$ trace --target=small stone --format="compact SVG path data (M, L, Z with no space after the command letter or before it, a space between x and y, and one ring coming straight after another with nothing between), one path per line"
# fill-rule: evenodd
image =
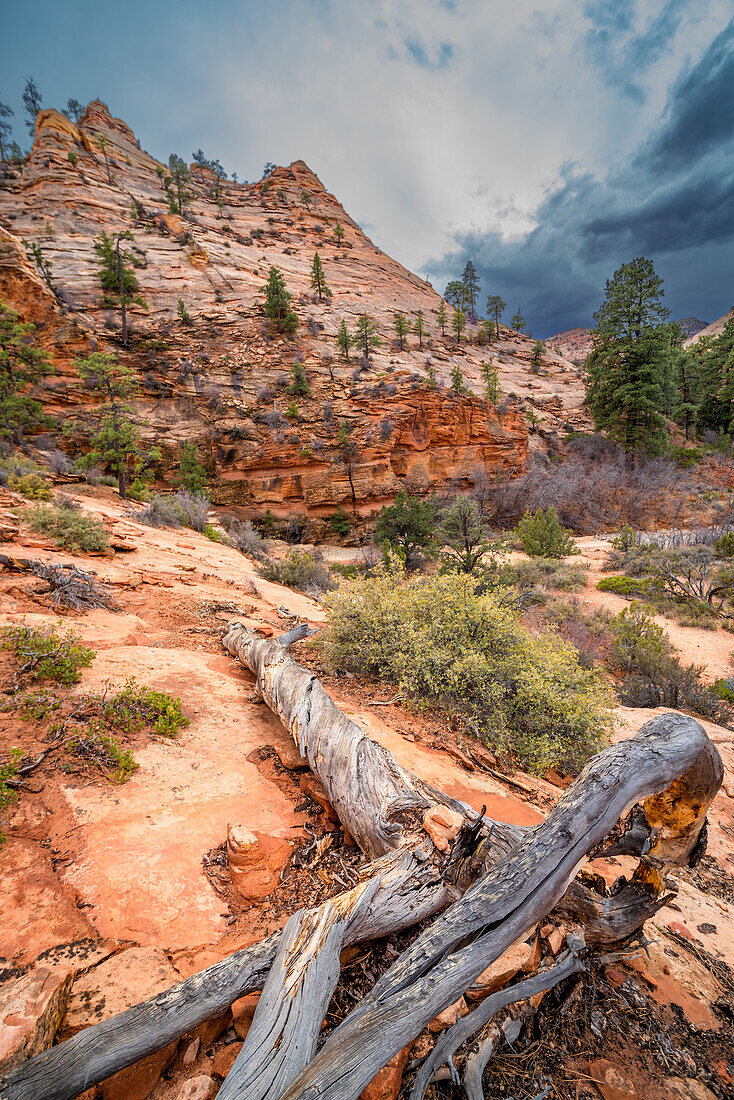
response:
M457 1019L467 1015L469 1010L463 995L459 1000L455 1002L440 1013L429 1023L429 1030L434 1033L438 1033L453 1025Z
M619 1067L604 1059L600 1059L590 1064L588 1072L605 1100L637 1100L637 1093L633 1084Z
M291 741L283 741L282 743L274 744L273 748L282 766L289 770L305 770L309 768L308 761L301 756L299 751L295 744Z
M220 1048L215 1055L212 1066L213 1075L224 1078L228 1075L237 1056L242 1048L243 1043L239 1042L234 1042Z
M184 1066L192 1066L197 1059L201 1043L200 1037L196 1037L187 1047L182 1059Z
M403 1075L411 1049L410 1045L405 1047L384 1066L361 1094L360 1100L396 1100L400 1091Z
M233 1024L236 1033L240 1039L244 1039L252 1022L253 1017L259 998L259 993L253 993L245 996L234 1002L232 1006Z
M710 1089L694 1078L682 1078L672 1077L666 1079L663 1084L666 1096L671 1100L716 1100L715 1094Z
M448 853L450 849L450 843L458 834L464 822L463 815L444 806L432 806L424 813L423 827L437 848L444 853Z
M217 1086L213 1078L207 1075L198 1075L185 1082L178 1094L177 1100L210 1100L215 1094Z
M301 790L316 803L321 806L328 818L336 824L339 819L330 802L323 786L319 780L310 773L301 777L299 784Z
M565 940L565 930L559 928L555 928L547 935L547 942L550 950L553 955L558 955Z

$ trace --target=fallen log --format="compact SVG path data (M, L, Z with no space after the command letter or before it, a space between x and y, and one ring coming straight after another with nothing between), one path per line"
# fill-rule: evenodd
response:
M266 1100L326 1097L355 1099L379 1069L429 1021L468 988L480 972L561 898L579 865L633 802L649 796L654 825L646 858L665 864L687 856L697 841L724 771L715 748L695 720L678 714L657 717L635 737L595 757L544 823L529 830L488 820L400 767L389 752L373 742L336 707L314 675L293 661L287 646L310 631L300 627L278 640L266 640L240 624L230 626L224 646L257 675L257 692L280 718L323 785L342 822L372 862L362 869L361 880L372 899L343 932L344 945L408 927L453 905L422 934L312 1059L313 1051L284 1040L283 1028L274 1026L279 984L284 979L279 966L271 970L280 938L276 935L227 959L145 1003L79 1033L0 1079L0 1100L66 1100L227 1009L235 999L269 981L273 992L255 1035L270 1035L292 1082L281 1090L284 1077L270 1083ZM615 928L614 898L595 910L595 921L610 941L639 927L658 902L662 879L649 874L647 888ZM432 846L420 824L424 810L443 804L465 820L448 857ZM337 980L333 967L319 968L318 951L302 969L289 948L280 958L302 975L316 967L321 975L320 1005ZM299 927L317 927L327 907L343 904L333 900L298 918ZM588 888L577 882L568 905L574 916L588 904ZM238 1075L247 1075L249 1056L239 1064L228 1095L250 1098L237 1084ZM256 1056L269 1060L265 1039ZM323 949L333 952L332 941L325 935Z

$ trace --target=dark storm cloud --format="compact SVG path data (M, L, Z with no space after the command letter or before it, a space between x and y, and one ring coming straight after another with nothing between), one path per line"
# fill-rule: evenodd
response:
M635 30L638 5L636 0L588 0L584 7L584 16L590 25L586 35L586 46L590 56L599 67L606 81L636 103L644 102L647 93L637 78L670 51L684 12L688 5L687 0L669 0L642 31Z
M687 315L701 309L690 303L702 302L700 274L706 249L711 251L709 303L714 286L729 299L734 281L734 252L718 246L734 240L734 24L733 20L698 60L674 81L664 112L647 140L623 166L601 179L567 165L533 214L537 227L520 239L507 241L494 232L462 235L449 255L430 267L444 278L455 277L471 254L487 289L501 292L513 310L517 303L539 335L589 323L600 298L605 279L622 263L641 253L653 258L664 276L666 266L676 271L676 285L668 288L669 304L675 314ZM608 14L623 23L624 9Z

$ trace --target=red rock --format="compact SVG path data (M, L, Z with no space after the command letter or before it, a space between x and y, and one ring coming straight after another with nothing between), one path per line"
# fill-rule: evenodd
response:
M676 933L685 939L692 943L700 942L692 934L685 924L679 921L671 921L668 925L671 931Z
M479 976L470 989L466 991L466 998L475 1001L479 1001L504 986L520 970L527 966L533 954L533 947L523 942L518 942L512 945Z
M300 770L309 769L308 761L302 757L296 745L291 741L284 740L273 745L273 748L282 766L290 770Z
M588 1074L594 1081L605 1100L637 1100L637 1093L635 1087L626 1075L619 1067L604 1059L592 1062L588 1069Z
M715 1094L706 1086L694 1078L686 1078L668 1077L663 1083L666 1099L671 1100L716 1100Z
M220 1048L215 1055L212 1066L212 1071L215 1076L225 1078L229 1072L237 1056L243 1045L241 1042L232 1042Z
M201 1044L201 1040L198 1036L188 1044L188 1045L183 1056L182 1061L183 1065L190 1066L194 1064L198 1056Z
M122 1070L103 1081L100 1086L100 1093L102 1100L145 1100L155 1088L164 1072L177 1056L178 1041L174 1041L164 1048L148 1056L142 1060Z
M243 826L230 824L228 828L227 847L227 854L232 883L238 894L244 901L253 902L271 894L280 881L280 873L291 853L291 847L286 840L260 833L253 833Z
M330 802L322 784L315 776L308 774L301 777L299 784L302 791L320 805L329 819L336 824L339 819Z
M73 978L72 970L52 970L44 966L36 966L19 978L4 983L0 991L0 1065L8 1069L32 1057L51 1046L66 1008Z
M233 1003L232 1008L233 1021L235 1030L240 1039L244 1039L251 1024L253 1017L259 998L259 993L255 993L244 996Z
M454 1024L458 1018L462 1017L468 1014L468 1007L463 996L460 999L449 1006L435 1017L429 1024L429 1030L434 1033L440 1032Z
M85 1027L103 1020L170 988L178 982L179 977L162 949L154 947L133 947L105 960L92 970L80 976L74 983L63 1025L64 1039Z
M395 1055L378 1073L360 1095L360 1100L396 1100L400 1091L404 1071L410 1054L411 1046L408 1045Z

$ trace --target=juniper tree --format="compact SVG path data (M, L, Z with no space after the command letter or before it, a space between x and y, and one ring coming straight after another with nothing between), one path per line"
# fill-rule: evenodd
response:
M596 326L592 333L593 347L585 363L587 388L586 401L598 429L603 430L631 456L640 451L655 454L663 450L667 439L665 414L669 401L670 378L680 343L675 331L667 322L668 310L662 305L663 281L655 272L652 261L639 257L621 266L606 283L605 300L594 317Z
M120 497L125 500L130 490L136 495L144 490L145 482L152 480L152 468L161 456L158 448L148 446L141 441L139 429L132 419L133 410L128 400L138 394L139 386L134 371L120 363L111 354L95 352L87 358L76 360L74 364L80 376L92 391L100 396L101 403L94 421L99 425L89 436L90 450L80 463L87 467L102 466L109 469L117 479Z
M185 161L175 153L171 153L168 162L168 167L171 179L169 186L174 191L175 195L169 190L169 203L172 213L182 215L193 194L189 187L190 181L190 171Z
M410 331L410 324L405 315L397 310L394 314L393 324L399 349L402 351L405 347L405 339Z
M413 326L413 332L418 336L419 342L419 348L422 349L422 342L423 338L426 334L426 330L424 322L424 315L422 310L418 310L416 315L416 319Z
M19 321L17 312L11 309L0 298L0 438L20 442L24 431L31 431L43 426L47 422L41 403L30 396L28 391L46 375L53 373L53 369L44 350L34 344L35 328L33 324Z
M526 323L521 314L519 307L518 308L512 319L511 324L512 329L520 333L526 327Z
M349 483L352 499L353 507L356 515L357 499L353 476L355 466L359 457L359 446L351 431L351 427L346 421L342 421L337 432L335 461L345 469Z
M476 301L479 293L480 281L477 273L472 261L468 260L463 271L461 281L464 291L464 306L471 317L474 317L476 313Z
M308 381L303 364L299 362L294 362L291 368L292 381L288 388L287 392L293 396L309 396L311 393L311 387Z
M334 227L334 235L336 238L338 246L339 244L340 246L344 238L345 233L341 223L337 220Z
M280 333L293 334L298 326L298 318L291 306L292 295L287 291L284 277L277 267L271 265L265 291L266 296L265 307L265 314L271 322L270 328Z
M33 138L35 131L36 118L42 106L42 97L33 77L31 75L26 81L22 97L24 108L28 116L26 122L26 126L32 138Z
M486 555L490 552L492 545L477 503L469 497L460 495L442 512L437 534L437 544L442 547L442 571L447 570L472 574L481 566Z
M353 340L353 344L361 349L363 354L367 360L370 356L370 352L380 346L382 342L379 336L376 324L368 312L363 312L357 319L355 327L355 334Z
M36 242L29 242L23 241L28 256L32 261L37 270L46 283L50 290L55 293L52 281L52 262L44 254L40 245Z
M446 326L448 322L448 317L444 302L442 298L437 313L437 322L443 336L446 334Z
M191 326L193 322L190 314L183 299L180 296L177 300L177 315L182 324L186 326Z
M103 292L103 305L120 308L122 331L122 344L128 347L128 334L127 311L129 305L136 304L145 307L145 301L139 293L139 284L134 269L143 266L140 257L130 250L125 248L123 242L134 242L133 234L129 230L113 232L110 236L104 230L95 241L94 248L100 260L100 279Z
M350 337L346 322L343 318L340 322L336 338L337 344L341 353L348 362L349 359L349 350L352 343L352 337Z
M462 309L457 308L454 311L452 318L452 328L456 337L457 343L461 342L461 338L466 326L466 316Z
M67 105L63 113L72 121L76 124L80 121L84 113L84 107L76 98L69 98L67 101Z
M432 502L409 495L402 490L397 493L393 504L383 507L378 517L375 532L375 539L378 544L386 542L394 549L398 551L406 567L410 568L413 559L417 552L429 550L432 546L435 528L435 508Z
M481 368L481 373L485 386L485 395L487 402L496 407L502 396L502 391L499 382L498 369L494 364L489 362L483 364Z
M14 116L14 112L11 107L0 100L0 160L5 160L8 152L8 142L12 132L12 125L8 120Z
M101 134L97 138L95 144L99 148L103 155L109 184L113 184L113 180L107 153L109 143L105 135Z
M313 290L317 292L319 300L323 299L324 295L328 296L330 292L326 282L324 270L318 252L316 252L311 266L311 286Z
M500 319L506 307L506 303L500 295L489 295L487 299L487 303L486 307L488 316L494 316L497 337L499 337L500 331Z

